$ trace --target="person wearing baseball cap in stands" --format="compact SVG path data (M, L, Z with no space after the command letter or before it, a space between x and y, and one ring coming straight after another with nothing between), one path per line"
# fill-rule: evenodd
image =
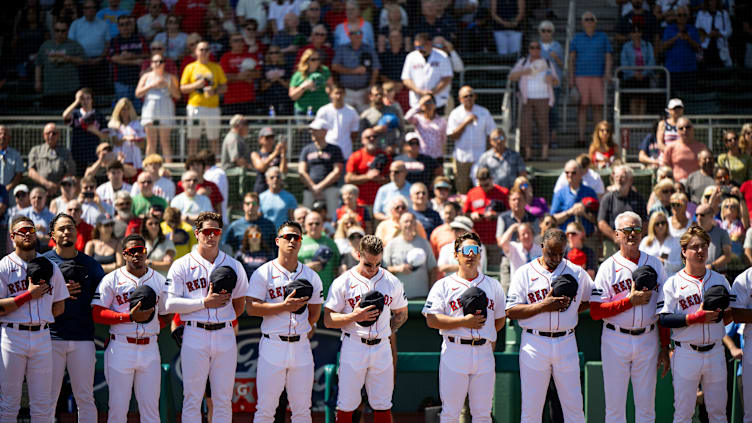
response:
M299 158L298 173L305 188L303 194L303 204L310 208L315 200L325 200L328 213L334 213L339 204L339 192L338 185L340 178L344 171L344 158L342 149L337 145L331 144L326 141L327 132L332 129L331 124L322 119L316 118L309 126L312 142L302 148Z

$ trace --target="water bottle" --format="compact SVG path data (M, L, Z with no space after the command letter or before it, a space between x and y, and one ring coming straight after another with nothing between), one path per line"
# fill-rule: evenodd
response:
M276 115L275 107L272 105L270 105L269 108L269 116L271 117L275 117Z
M313 120L314 116L312 106L308 106L307 111L307 116L308 120Z

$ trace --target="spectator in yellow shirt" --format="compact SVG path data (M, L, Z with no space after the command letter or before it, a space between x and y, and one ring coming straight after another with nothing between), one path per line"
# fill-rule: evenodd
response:
M212 151L219 151L220 118L219 97L227 91L227 79L220 65L210 61L210 48L208 42L201 42L197 44L194 54L197 60L186 66L181 77L180 86L181 92L189 96L187 106L188 128L188 155L196 154L198 147L198 142L201 135L201 126L205 128L207 137Z

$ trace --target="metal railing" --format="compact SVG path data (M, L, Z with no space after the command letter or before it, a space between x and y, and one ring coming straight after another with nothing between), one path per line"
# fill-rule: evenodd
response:
M723 130L733 130L738 131L744 123L752 122L752 115L686 115L692 122L696 140L706 144L715 156L726 151L722 139ZM640 142L649 134L653 133L654 124L656 119L656 115L618 115L614 121L614 135L622 146L629 161L637 161ZM623 139L625 135L627 139Z
M557 102L557 107L562 107L562 116L561 125L564 132L567 130L568 116L568 110L567 106L569 101L569 91L570 91L568 78L570 63L570 45L575 33L576 25L576 0L570 0L568 9L564 64L561 77L561 84L563 84L563 98Z
M614 117L614 137L617 145L621 145L622 138L621 129L622 112L621 107L621 94L665 94L665 100L664 104L668 104L670 97L670 72L663 66L621 66L616 68L612 80L614 87L614 103L613 107ZM621 88L620 83L619 74L629 70L646 71L655 70L662 71L665 75L665 86L662 88ZM627 160L627 149L622 148L622 160ZM604 101L604 112L603 117L607 116L607 101ZM604 93L608 93L608 81L604 81ZM650 119L655 120L654 116Z

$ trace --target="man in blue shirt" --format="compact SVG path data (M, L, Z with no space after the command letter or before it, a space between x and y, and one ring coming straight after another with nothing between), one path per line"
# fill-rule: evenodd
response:
M79 68L79 77L81 86L99 89L103 88L108 74L108 64L105 60L109 42L111 37L109 28L106 22L96 17L97 9L97 3L93 0L86 0L83 5L83 16L72 23L68 32L68 38L78 42L83 47L86 58Z
M585 146L585 132L588 106L592 111L594 123L600 122L602 118L602 108L605 97L604 88L604 80L609 81L611 77L612 63L612 48L607 35L603 32L595 30L597 21L595 15L587 10L582 16L582 23L584 31L575 35L570 46L570 55L569 82L570 88L576 85L580 95L580 103L578 109L578 141Z
M34 222L38 242L37 251L41 252L45 252L49 250L47 246L50 238L49 233L50 223L54 216L46 206L47 192L45 188L39 186L32 189L30 194L31 206L20 211L19 214L30 218Z
M4 185L7 192L11 192L21 181L22 176L26 169L22 158L19 152L15 149L9 146L10 140L10 132L5 125L0 125L0 184Z
M688 22L690 15L687 6L681 6L677 8L675 24L670 24L665 28L662 39L661 50L665 52L665 65L671 74L671 84L672 92L680 91L685 92L694 90L697 65L696 53L701 50L700 37L696 28Z
M100 264L89 256L76 250L75 245L77 234L75 220L69 215L60 213L51 221L51 234L56 246L43 255L59 266L66 280L66 284L71 296L66 301L64 313L56 318L54 323L50 325L53 354L51 400L52 407L50 412L54 413L54 408L59 396L65 371L67 366L70 381L77 408L79 422L97 421L97 412L93 392L95 365L94 325L91 309L91 302L98 285L105 274Z
M583 225L588 236L592 234L594 230L595 215L587 210L582 201L585 198L590 197L596 199L598 198L594 190L582 184L583 169L577 161L573 160L569 160L565 166L565 175L568 182L567 186L554 193L551 212L562 230L566 229L567 224L576 220L580 221Z
M368 87L378 82L379 71L381 67L378 56L373 46L363 42L363 31L359 29L358 25L354 23L349 26L350 42L336 47L331 70L340 75L339 81L345 89L345 102L354 107L361 113L367 106L366 96Z
M387 206L393 196L401 195L408 199L408 207L412 207L410 200L410 189L411 185L407 180L407 171L405 163L397 160L390 164L390 183L381 186L378 190L374 201L373 214L375 219L380 220L385 220L388 218L387 214Z
M275 229L280 227L284 222L293 218L293 212L297 206L297 201L291 193L283 189L282 174L279 167L273 166L266 171L265 175L269 188L259 195L262 215L275 224Z
M258 226L262 236L262 244L267 248L273 249L275 257L277 253L276 243L274 242L276 235L276 228L274 223L268 219L261 216L259 209L259 194L254 192L250 192L245 194L243 203L244 217L232 222L223 233L222 243L231 247L234 253L238 251L242 245L245 230L252 224Z
M114 38L120 33L118 25L119 16L128 16L131 12L120 8L121 0L109 0L109 7L99 10L96 15L97 19L103 20L108 26L111 39Z

